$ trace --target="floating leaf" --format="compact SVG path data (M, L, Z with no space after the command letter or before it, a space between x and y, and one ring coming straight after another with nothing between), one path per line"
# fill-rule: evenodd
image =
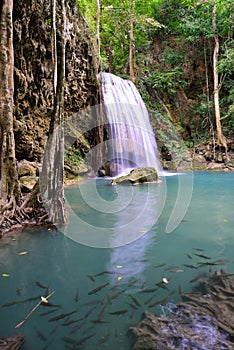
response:
M164 277L162 280L164 284L165 282L165 284L169 283L168 279Z
M10 275L11 274L3 273L2 272L2 277L9 277Z
M119 276L117 277L117 281L119 281L123 278L120 276Z
M123 266L121 265L117 265L116 268L123 268Z
M41 296L41 298L42 302L47 303L48 303L48 301L45 297Z

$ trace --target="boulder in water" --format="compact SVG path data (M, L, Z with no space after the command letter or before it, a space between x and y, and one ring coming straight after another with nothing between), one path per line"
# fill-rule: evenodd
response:
M143 168L138 168L131 170L129 174L117 177L118 178L113 179L111 183L112 185L121 184L129 184L134 185L146 183L156 183L160 182L158 174L156 169L152 167L141 167Z

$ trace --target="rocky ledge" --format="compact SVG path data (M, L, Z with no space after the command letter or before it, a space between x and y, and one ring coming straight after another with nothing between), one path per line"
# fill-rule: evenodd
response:
M134 337L134 350L176 350L180 349L187 350L197 349L204 350L234 350L234 279L233 274L227 274L222 270L200 280L193 293L186 294L182 296L183 302L176 304L168 304L166 309L167 313L160 316L154 315L146 311L144 313L144 318L137 327L129 327L129 334Z

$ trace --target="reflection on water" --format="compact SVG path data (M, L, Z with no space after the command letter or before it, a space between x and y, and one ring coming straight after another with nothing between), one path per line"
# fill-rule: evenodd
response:
M25 232L21 235L12 235L4 239L0 247L0 277L1 281L0 296L0 336L8 336L19 332L25 334L26 340L23 350L50 350L79 348L83 350L97 349L126 350L131 348L131 343L126 334L126 330L140 321L144 310L161 314L162 310L159 301L163 299L176 304L181 298L180 292L190 292L196 284L196 276L207 272L211 267L204 264L207 260L195 254L210 256L209 261L220 260L219 264L211 269L221 268L233 274L233 233L234 219L233 214L234 174L209 174L203 173L194 175L195 182L191 204L184 219L174 232L169 235L165 234L165 229L176 198L178 181L176 177L167 177L164 184L152 187L114 188L100 181L96 187L98 196L106 200L106 213L92 195L85 191L86 199L82 198L75 187L66 189L67 200L74 213L78 212L80 222L71 221L67 231L80 233L82 237L92 235L97 232L96 240L103 238L108 242L106 235L111 233L112 247L107 249L90 247L78 243L67 235L52 231L42 230L31 233ZM36 281L56 292L49 300L58 306L50 307L40 306L18 331L14 326L20 322L46 293L46 289L40 288ZM124 246L119 246L117 231L122 233L121 243L128 234L139 238ZM125 196L126 209L121 206L123 201L115 202L116 198ZM135 220L136 211L145 212L140 221ZM62 314L67 314L75 312L56 321L51 319ZM166 193L165 206L160 206L160 198L164 199ZM164 278L168 280L169 284L161 284ZM139 198L142 206L137 207ZM27 300L35 296L37 300ZM92 205L87 201L94 201ZM150 220L154 216L154 223ZM28 254L21 255L21 251ZM105 231L100 233L99 228Z

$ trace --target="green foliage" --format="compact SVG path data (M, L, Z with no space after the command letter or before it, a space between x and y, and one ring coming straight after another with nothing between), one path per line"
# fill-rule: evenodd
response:
M183 80L183 71L181 67L178 66L174 68L166 71L159 71L154 72L149 76L148 81L149 85L153 88L155 88L168 93L170 95L175 93L177 89L181 89L181 88L186 86L187 84L185 80L184 78Z
M68 148L65 153L65 164L69 165L71 167L78 167L83 160L83 159L81 155L80 150L78 149L73 146L72 146Z

